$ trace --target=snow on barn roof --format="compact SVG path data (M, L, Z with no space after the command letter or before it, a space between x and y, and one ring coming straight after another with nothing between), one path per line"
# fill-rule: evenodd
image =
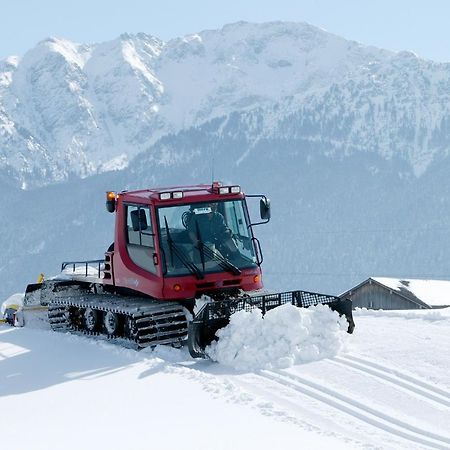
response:
M387 287L400 293L407 291L417 298L431 307L446 306L450 306L450 281L444 280L403 279L378 277L372 277L373 280Z

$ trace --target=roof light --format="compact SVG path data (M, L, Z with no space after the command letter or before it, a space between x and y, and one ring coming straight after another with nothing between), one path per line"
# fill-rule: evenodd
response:
M167 200L171 198L171 194L170 192L166 192L164 193L160 193L160 200Z
M108 212L112 213L115 211L116 207L116 202L117 196L115 192L111 191L107 191L106 194L106 208Z
M228 187L220 187L219 190L219 194L223 195L224 194L229 194L230 192L230 188Z
M240 193L241 191L241 190L240 186L233 186L230 188L230 192L234 194Z
M172 194L172 198L175 199L179 199L183 198L183 192L181 191L176 191L178 192L173 192Z

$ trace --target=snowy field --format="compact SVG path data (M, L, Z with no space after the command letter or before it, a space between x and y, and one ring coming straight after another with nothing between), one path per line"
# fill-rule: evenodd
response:
M1 448L13 450L168 449L408 449L425 448L450 449L450 308L437 311L403 312L378 312L360 311L355 313L356 328L353 335L341 337L339 344L324 346L333 352L299 352L296 358L267 364L267 354L261 363L266 369L254 369L256 360L246 356L244 369L238 370L223 348L221 363L191 359L186 349L163 347L136 352L104 341L32 328L14 328L0 324L0 416ZM264 353L264 347L281 341L281 335L275 340L267 338L248 353ZM244 321L242 337L248 339L249 321ZM333 339L333 334L327 333L325 339ZM224 333L223 344L229 338Z

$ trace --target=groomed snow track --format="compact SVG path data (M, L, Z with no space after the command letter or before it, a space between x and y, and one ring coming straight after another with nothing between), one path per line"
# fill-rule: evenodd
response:
M450 408L450 393L438 387L419 379L403 373L397 370L387 367L375 362L355 356L345 354L332 358L332 362L358 370L363 374L377 378L388 382L394 386L401 388L405 391L422 397L430 402L434 402L445 407Z
M445 450L450 448L450 437L438 434L409 422L398 418L379 409L374 407L367 401L359 401L341 393L337 390L311 380L305 377L301 376L282 370L264 370L259 372L258 376L279 385L281 385L295 392L319 402L335 409L367 424L398 437L400 437L416 444L420 444L430 448L440 449Z

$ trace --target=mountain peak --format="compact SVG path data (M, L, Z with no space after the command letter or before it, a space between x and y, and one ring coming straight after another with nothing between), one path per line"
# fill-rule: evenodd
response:
M63 38L55 37L49 37L39 42L34 48L33 48L26 53L22 59L22 62L26 65L29 63L33 64L43 60L47 57L54 55L61 56L67 63L76 65L81 68L82 68L88 59L89 59L91 48L84 44L79 44Z
M219 119L248 113L249 135L273 136L285 130L287 138L300 135L315 142L330 140L329 146L344 154L369 149L386 157L399 156L424 168L443 147L442 135L446 131L447 89L450 83L450 65L428 63L409 52L395 53L347 40L304 22L280 22L254 23L242 21L226 25L219 30L207 30L173 39L166 43L151 35L124 33L114 40L88 45L79 44L63 38L51 37L39 43L21 59L12 59L0 62L0 170L5 167L18 178L27 178L38 172L43 176L36 183L51 182L70 173L86 176L108 168L107 161L126 154L129 161L163 137ZM393 136L402 133L406 144L393 144Z

